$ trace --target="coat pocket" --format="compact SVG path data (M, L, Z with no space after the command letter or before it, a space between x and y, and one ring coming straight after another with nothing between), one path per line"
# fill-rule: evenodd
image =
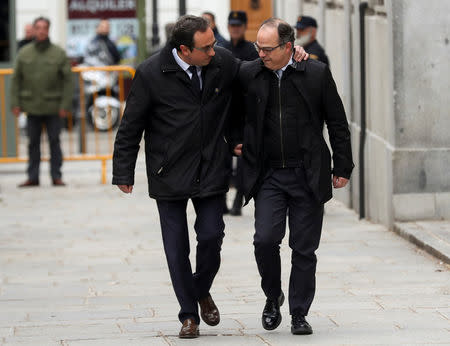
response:
M49 100L56 100L61 98L62 97L62 93L58 91L56 92L46 92L43 94L43 98Z

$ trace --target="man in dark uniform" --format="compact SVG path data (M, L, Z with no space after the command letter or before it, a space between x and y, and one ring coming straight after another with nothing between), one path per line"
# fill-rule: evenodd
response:
M247 28L247 23L248 21L246 11L231 11L228 18L228 28L230 36L230 41L225 43L224 47L231 51L234 57L246 61L251 61L258 58L258 54L252 42L245 40L245 35ZM234 184L236 188L236 193L231 210L229 211L230 215L238 216L242 213L241 211L243 202L242 175L241 159L237 157L236 165L236 169L234 172L235 179L234 180Z
M258 58L258 55L254 47L252 42L245 40L245 33L247 29L247 21L248 23L247 15L245 11L231 11L228 17L228 29L230 36L230 41L225 44L224 47L231 51L234 56L241 60L250 61Z
M297 30L297 40L295 41L295 45L303 46L306 52L310 54L310 58L321 61L322 62L329 66L329 61L324 49L316 40L317 30L317 22L314 18L307 16L300 16L295 26Z

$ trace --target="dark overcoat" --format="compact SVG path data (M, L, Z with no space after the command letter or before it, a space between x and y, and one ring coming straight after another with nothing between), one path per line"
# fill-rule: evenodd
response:
M177 64L172 54L172 47L169 45L142 63L138 68L127 100L125 112L115 140L113 160L113 184L134 185L134 170L142 134L144 133L146 161L149 193L152 198L170 200L209 196L226 192L228 188L227 179L229 172L225 161L230 152L225 137L225 128L230 108L232 89L239 67L238 63L227 50L219 47L215 48L215 55L208 66L203 68L203 87L201 99L197 97L188 75Z
M294 97L302 97L304 107L298 110L298 116L307 117L306 125L297 129L299 152L303 152L303 158L308 183L318 201L324 203L332 197L332 174L346 178L350 177L353 167L350 134L343 105L338 93L329 68L323 63L311 59L292 64L294 70L287 82L291 83ZM239 74L239 83L242 90L235 94L233 128L244 128L234 133L233 145L239 142L243 143L243 151L244 189L247 202L257 194L265 172L264 161L264 120L269 93L269 75L261 60L242 63ZM332 158L323 135L324 123L327 127L333 154ZM306 122L297 122L302 124Z

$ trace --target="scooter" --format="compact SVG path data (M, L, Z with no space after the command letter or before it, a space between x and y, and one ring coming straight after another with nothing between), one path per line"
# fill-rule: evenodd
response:
M81 72L84 83L84 87L86 104L86 115L92 125L100 131L106 131L117 126L120 119L121 104L118 98L119 90L117 83L117 73L112 72L98 71L91 71ZM108 96L108 85L110 91Z

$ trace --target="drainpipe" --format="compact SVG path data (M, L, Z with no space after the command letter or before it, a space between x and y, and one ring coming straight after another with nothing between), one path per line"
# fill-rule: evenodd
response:
M368 2L364 2L359 5L360 33L360 62L361 76L360 74L361 82L360 86L361 98L361 124L359 154L359 163L360 173L359 177L360 197L359 210L360 208L360 219L365 218L365 175L364 162L365 158L364 151L366 136L366 86L365 63L365 12L368 7Z
M344 41L344 52L343 50L344 58L344 99L345 105L348 121L350 123L354 121L353 109L352 108L353 103L352 94L352 44L353 44L351 20L351 0L344 0L344 33L346 37ZM353 195L352 190L353 184L349 184L350 194L350 207L353 207Z
M184 0L179 0L179 15L180 17L186 14L186 1Z
M159 31L158 22L158 2L157 0L153 0L152 3L152 51L156 50L160 43Z
M319 25L320 29L318 32L318 36L319 41L322 46L326 47L326 41L325 24L325 20L326 20L325 16L326 4L326 0L319 0Z

